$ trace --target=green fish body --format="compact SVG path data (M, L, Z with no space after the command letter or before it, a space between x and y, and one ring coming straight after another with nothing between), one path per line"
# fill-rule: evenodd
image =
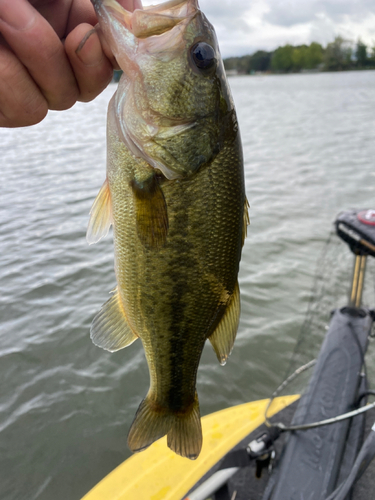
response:
M117 286L113 295L94 319L91 329L93 343L113 352L129 345L139 337L143 343L150 373L150 389L138 410L129 432L128 443L131 450L140 451L162 436L167 435L168 446L179 455L195 459L201 450L202 438L196 383L197 370L205 341L210 340L220 362L224 364L232 349L238 326L240 310L240 299L237 278L242 247L248 222L247 203L244 187L242 151L236 116L213 29L194 0L171 1L159 6L128 13L114 0L94 1L102 31L124 72L117 91L109 104L107 132L107 178L93 205L87 236L89 242L94 243L107 233L109 226L113 224Z

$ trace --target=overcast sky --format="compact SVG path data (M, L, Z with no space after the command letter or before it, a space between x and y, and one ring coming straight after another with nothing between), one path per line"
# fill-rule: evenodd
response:
M369 46L375 46L375 0L199 0L200 7L214 26L219 39L220 48L223 57L238 55L250 54L260 49L271 50L281 45L288 43L295 45L316 41L325 45L333 40L335 36L340 35L347 39L357 41L359 36ZM144 5L162 3L157 0L144 0Z

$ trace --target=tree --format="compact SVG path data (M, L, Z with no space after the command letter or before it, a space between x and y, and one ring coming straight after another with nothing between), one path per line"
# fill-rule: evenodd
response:
M371 49L371 54L369 59L369 63L373 68L375 65L375 45L373 45L373 47Z
M318 67L323 61L323 56L324 50L323 48L320 44L316 42L312 42L308 48L305 58L305 68L308 69L314 69Z
M293 68L294 71L299 71L302 69L306 68L307 64L307 56L308 48L305 44L301 46L293 48L292 56Z
M247 74L251 73L250 72L250 67L252 55L247 55L242 57L241 57L239 61L239 66L238 68L239 72Z
M271 54L272 53L265 51L260 50L256 52L251 56L250 65L250 71L259 72L264 72L270 70Z
M265 72L271 70L278 73L296 72L306 69L324 69L330 71L337 71L349 69L356 66L361 67L368 66L375 67L375 44L372 48L371 57L367 53L367 47L359 38L353 58L353 42L346 40L342 37L338 35L333 42L329 43L325 49L318 42L313 42L309 45L293 46L289 44L278 48L273 52L269 52L260 50L251 55L229 58L224 60L225 69L230 70L235 69L241 73Z
M368 65L369 59L368 61L367 50L367 46L360 40L362 39L358 39L356 51L356 55L357 63L358 67L364 67Z
M270 67L271 53L266 51L258 51L252 55L248 55L239 57L232 57L224 59L224 66L226 70L236 70L241 73L249 74L250 73L259 71L263 72L269 70Z
M288 44L283 47L277 48L273 54L271 61L271 66L274 71L281 72L290 72L293 67L293 53L294 47Z
M247 55L246 56L236 57L232 57L225 59L224 60L224 66L227 71L230 70L236 70L241 73L250 73L250 65L251 57L253 56Z
M342 70L347 69L352 66L352 50L350 42L346 40L340 36L335 38L334 42L329 43L327 46L324 57L324 66L326 70L331 71L338 71Z

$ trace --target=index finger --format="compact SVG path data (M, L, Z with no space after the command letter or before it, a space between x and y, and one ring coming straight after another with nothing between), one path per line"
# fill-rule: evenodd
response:
M0 0L0 31L12 50L26 68L40 89L47 101L49 109L66 109L72 106L76 101L79 93L77 85L63 46L59 38L49 23L31 6L27 0Z

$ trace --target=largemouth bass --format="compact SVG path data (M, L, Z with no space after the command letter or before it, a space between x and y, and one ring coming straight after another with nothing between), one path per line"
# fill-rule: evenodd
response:
M166 434L168 446L179 455L193 459L200 455L202 436L196 384L197 369L205 341L209 339L221 364L225 362L232 349L238 326L240 310L240 299L237 275L248 219L247 203L244 186L242 150L236 115L213 28L199 8L197 0L173 0L163 4L129 12L114 0L93 0L101 30L124 73L109 105L107 131L107 177L93 205L87 236L89 243L95 243L108 232L109 225L113 223L117 286L112 296L94 319L91 329L91 338L96 345L113 352L126 347L139 337L143 343L150 374L150 390L140 405L128 434L128 445L133 452L142 450Z

